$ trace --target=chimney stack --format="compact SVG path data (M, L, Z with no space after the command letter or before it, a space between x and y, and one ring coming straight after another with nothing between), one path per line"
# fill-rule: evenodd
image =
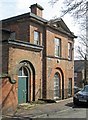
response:
M36 4L31 5L30 8L32 13L40 17L42 17L42 11L43 9L41 5L40 7L40 5L36 3Z

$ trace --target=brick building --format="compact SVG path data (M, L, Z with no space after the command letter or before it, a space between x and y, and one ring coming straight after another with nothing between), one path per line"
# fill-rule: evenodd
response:
M34 101L40 99L63 99L73 95L74 91L73 92L74 82L74 48L74 40L75 36L74 35L69 29L61 18L59 19L53 19L49 21L44 19L42 15L43 8L39 5L37 4L33 4L35 5L31 5L31 12L27 13L17 16L2 20L3 31L2 48L2 73L4 77L3 76L2 85L2 107L3 113L9 112L15 110L16 106L21 103L24 103ZM13 85L15 79L16 83L14 84ZM9 79L8 75L10 76L10 81Z
M86 69L85 65L88 66L85 64L85 60L74 60L74 84L76 87L83 88L86 83L86 70L85 67Z

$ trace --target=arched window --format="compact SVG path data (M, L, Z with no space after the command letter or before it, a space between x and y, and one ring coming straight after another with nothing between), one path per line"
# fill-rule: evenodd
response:
M59 73L55 73L54 78L54 99L56 99L60 98L60 77Z
M21 67L19 70L19 74L17 75L22 76L28 76L28 69L25 67Z

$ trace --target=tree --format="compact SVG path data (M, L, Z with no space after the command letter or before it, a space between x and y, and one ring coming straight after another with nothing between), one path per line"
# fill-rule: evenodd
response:
M77 18L77 19L82 17L83 19L83 17L86 13L86 6L87 0L63 0L62 14L62 16L63 16L68 13L72 14L73 16ZM61 0L51 0L48 2L52 5L53 5L60 1Z
M86 58L84 57L86 56L88 60L88 21L87 23L88 19L88 4L87 0L64 0L64 5L65 5L62 9L62 16L63 16L68 13L70 13L76 20L77 22L77 19L80 24L81 29L82 33L81 31L79 36L78 37L80 38L78 38L80 42L83 46L83 47L87 49L83 50L82 49L82 48L78 46L78 51L82 58Z
M79 37L81 41L85 48L86 47L87 49L88 45L88 38L86 37L88 37L87 33L88 29L88 21L87 23L88 19L88 1L86 0L63 0L63 5L61 6L63 6L61 10L62 12L61 18L62 17L66 15L66 14L70 14L76 21L77 23L77 20L80 25L82 33L80 36L77 37ZM60 1L61 0L50 0L49 2L53 5Z
M81 29L79 37L78 35L79 43L84 47L80 47L78 44L78 50L77 48L79 55L79 57L80 55L83 60L84 58L85 64L85 84L88 84L88 1L86 0L63 0L63 5L62 10L61 8L62 13L61 17L65 16L66 14L70 14L78 23L79 24L80 24ZM50 0L50 3L53 5L60 1L61 0Z

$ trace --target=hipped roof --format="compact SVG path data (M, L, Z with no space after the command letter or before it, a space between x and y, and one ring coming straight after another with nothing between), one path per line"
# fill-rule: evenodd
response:
M53 29L57 30L62 33L67 35L73 38L77 38L74 34L74 33L70 31L70 30L65 23L62 18L53 19L48 21L48 20L45 19L34 14L30 12L23 14L9 18L2 20L2 23L8 23L20 20L20 19L24 19L27 20L24 18L28 18L31 19L32 18L38 21L38 23L39 21L41 25L41 22L45 25L52 28Z

